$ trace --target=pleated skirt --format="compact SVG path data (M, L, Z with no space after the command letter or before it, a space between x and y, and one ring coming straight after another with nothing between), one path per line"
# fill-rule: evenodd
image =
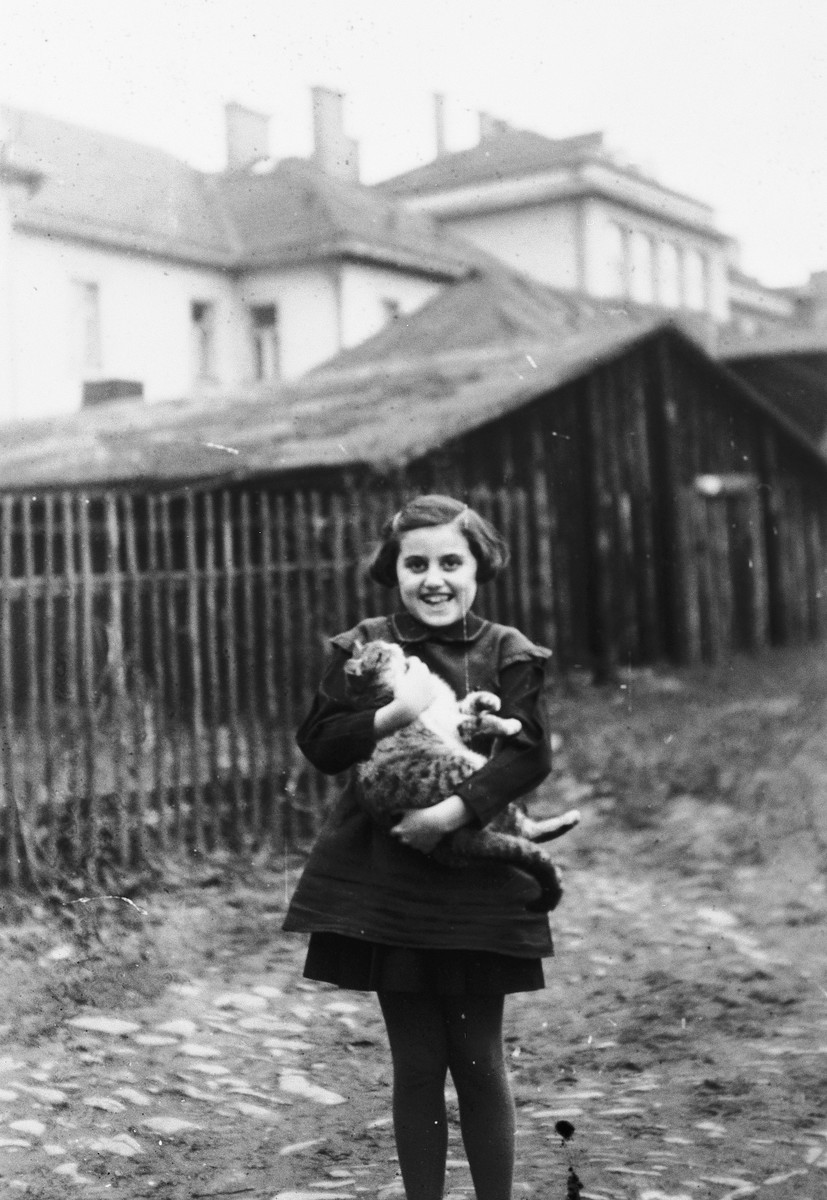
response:
M311 934L304 969L305 978L333 984L342 989L365 991L393 991L458 996L486 996L538 990L546 986L541 958L515 957L496 952L477 950L398 947L359 939L336 933L316 932Z

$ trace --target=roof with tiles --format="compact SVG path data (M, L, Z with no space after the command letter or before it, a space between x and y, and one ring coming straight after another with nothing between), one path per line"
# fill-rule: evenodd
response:
M459 277L479 257L474 247L443 231L436 221L424 215L412 213L368 188L329 175L311 162L294 158L284 160L269 170L232 172L212 178L215 191L236 232L241 249L240 264L253 266L311 260L330 255L374 259L451 278Z
M46 170L43 184L16 212L16 225L26 230L88 240L112 246L218 266L228 265L234 258L235 248L231 229L211 198L206 176L163 151L30 112L3 109L11 140L37 155Z
M452 189L456 187L527 175L593 159L607 160L602 133L597 132L561 139L552 139L531 131L507 128L484 138L471 148L442 155L431 162L382 182L379 187L388 194L406 196Z
M331 177L311 162L290 158L268 169L208 174L191 167L162 150L30 112L6 108L2 110L12 141L42 162L45 172L43 185L18 205L14 220L18 228L218 268L249 268L285 265L334 257L356 258L448 279L460 277L477 257L474 248L443 230L429 216L412 214L365 186Z

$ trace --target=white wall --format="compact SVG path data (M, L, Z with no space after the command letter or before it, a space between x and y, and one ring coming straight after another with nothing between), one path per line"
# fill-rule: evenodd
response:
M355 346L376 333L387 323L389 316L386 301L398 304L400 313L409 313L419 308L437 292L442 285L397 271L388 270L356 264L345 264L341 269L342 337L343 347Z
M11 350L8 385L0 398L0 420L46 416L79 410L84 380L121 378L141 382L148 402L189 395L223 391L254 385L251 305L276 305L281 376L289 381L378 331L389 318L384 300L395 301L404 313L419 307L439 289L437 284L400 272L358 265L327 264L257 272L241 279L221 270L191 267L144 256L123 254L77 242L15 232L8 238L8 318ZM99 289L101 362L92 369L82 362L75 285L94 282ZM197 378L192 322L192 302L205 302L214 306L214 367L208 379Z
M500 259L513 268L549 285L568 290L579 290L583 285L579 255L581 237L578 224L578 206L576 202L561 201L553 204L531 206L455 219L444 219L442 223Z
M13 361L13 332L11 322L11 297L9 287L4 285L4 281L10 279L12 246L11 199L9 186L0 178L0 419L2 419L4 409L11 406L13 395L14 378Z
M16 233L12 243L10 291L12 299L14 401L0 406L0 418L40 416L79 409L84 378L121 378L143 382L145 399L154 401L230 385L238 381L234 347L242 335L244 316L229 275L138 256L131 257L79 243ZM78 358L74 281L93 282L99 286L101 362L99 368L90 372ZM215 373L210 381L196 382L191 325L191 305L196 300L215 304Z
M330 264L264 271L246 275L239 285L239 300L244 313L244 330L239 345L242 357L239 367L242 383L253 383L253 371L249 315L249 308L254 305L274 304L277 308L282 378L292 380L334 355L341 349L340 287L337 266Z

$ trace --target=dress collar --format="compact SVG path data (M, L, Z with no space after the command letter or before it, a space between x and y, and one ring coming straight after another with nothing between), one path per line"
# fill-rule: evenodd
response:
M425 625L405 610L392 615L390 619L396 635L402 643L414 643L428 640L451 643L471 643L477 640L485 627L486 621L469 611L464 618L448 626L436 628Z

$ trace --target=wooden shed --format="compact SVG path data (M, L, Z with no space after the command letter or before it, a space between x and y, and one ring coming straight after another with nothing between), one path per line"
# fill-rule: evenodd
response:
M292 730L315 688L330 634L393 602L366 579L364 565L382 521L409 495L426 489L457 494L490 515L512 544L513 569L480 593L480 612L512 623L552 648L558 670L582 664L604 677L630 664L692 661L822 636L827 625L823 585L827 556L827 462L818 450L759 394L672 325L616 320L538 338L535 331L487 346L431 346L430 352L353 356L286 390L208 404L114 405L62 421L9 429L0 452L0 712L9 733L1 776L6 874L15 880L63 850L71 826L73 853L84 862L105 839L122 862L144 855L148 847L237 845L267 837L284 846L313 832L327 792L293 749Z

